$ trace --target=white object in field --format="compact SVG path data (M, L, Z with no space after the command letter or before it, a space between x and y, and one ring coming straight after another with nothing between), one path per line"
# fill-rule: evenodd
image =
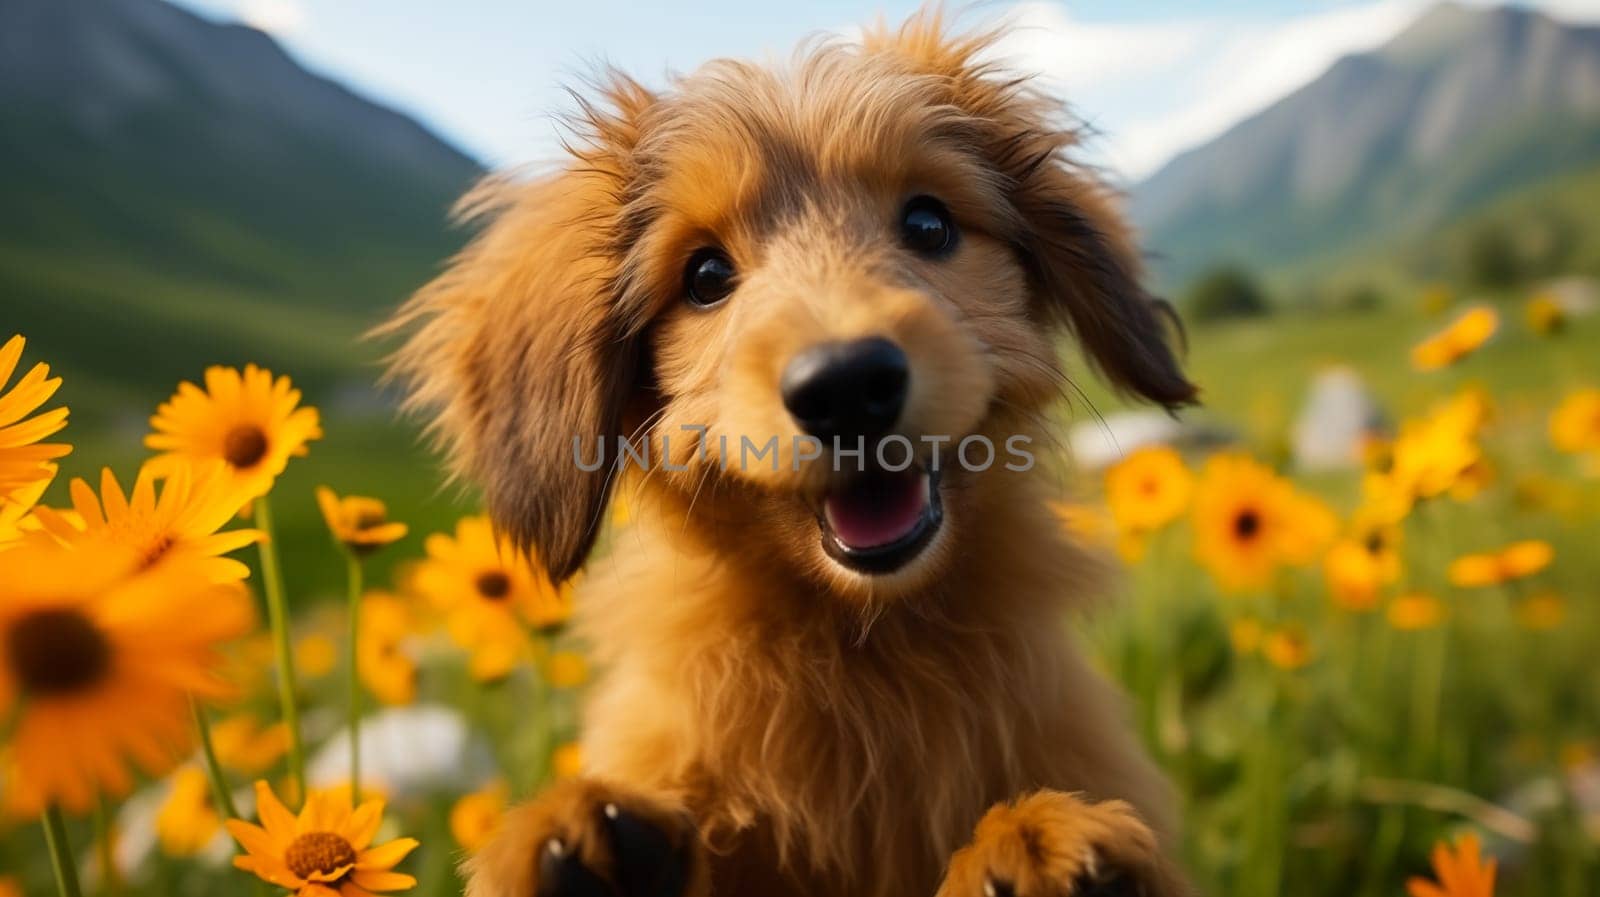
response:
M493 758L487 745L474 738L463 716L450 708L434 705L386 708L361 720L361 760L363 785L374 787L391 799L438 790L460 791L476 786L492 774ZM307 776L312 788L325 788L347 784L350 776L349 732L342 728L326 741L308 763Z
M1231 441L1231 433L1219 427L1196 419L1192 411L1178 417L1157 408L1114 412L1075 423L1068 434L1069 447L1077 468L1088 471L1099 470L1114 464L1136 449L1150 445L1166 445L1181 450L1207 450Z
M1340 470L1358 467L1362 463L1363 443L1385 427L1384 415L1359 375L1353 369L1341 366L1324 370L1313 380L1308 397L1294 426L1293 449L1295 466L1302 471Z

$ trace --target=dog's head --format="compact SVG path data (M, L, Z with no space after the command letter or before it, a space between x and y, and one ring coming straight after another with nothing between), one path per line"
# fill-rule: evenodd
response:
M1066 384L1057 336L1068 331L1115 386L1171 408L1195 395L1169 349L1162 307L1140 287L1137 253L1103 186L1068 158L1075 138L1057 106L979 60L988 38L948 38L929 14L855 44L813 46L783 70L716 61L658 94L618 75L582 108L587 140L561 172L534 182L497 181L479 190L472 208L490 221L473 243L398 319L419 325L397 361L418 405L432 410L460 471L482 485L500 526L536 551L554 578L566 578L583 564L621 464L650 455L645 482L737 551L751 551L850 594L883 595L913 588L937 576L978 521L965 519L961 498L972 484L1028 466L1030 424ZM619 451L618 436L632 437L633 457Z

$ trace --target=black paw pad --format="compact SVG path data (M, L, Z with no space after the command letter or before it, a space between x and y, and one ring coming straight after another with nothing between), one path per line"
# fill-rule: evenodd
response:
M668 832L613 803L607 803L601 809L603 828L609 835L616 866L615 878L621 897L680 897L686 888L689 860L686 850L675 846Z
M1144 886L1136 879L1117 870L1113 869L1104 871L1097 875L1080 878L1072 891L1073 897L1144 897Z
M538 897L614 897L614 893L607 883L584 864L576 852L571 850L559 840L551 839L541 852L539 860L539 880Z

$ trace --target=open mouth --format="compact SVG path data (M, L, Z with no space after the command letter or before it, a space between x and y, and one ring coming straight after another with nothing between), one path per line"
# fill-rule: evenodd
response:
M823 500L819 521L824 551L843 566L862 573L880 574L895 571L918 556L937 532L942 522L937 473L913 467L898 472L870 471L857 474L830 488Z

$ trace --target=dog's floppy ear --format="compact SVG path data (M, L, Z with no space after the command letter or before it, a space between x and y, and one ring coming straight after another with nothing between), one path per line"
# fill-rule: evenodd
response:
M1152 296L1141 286L1138 256L1104 188L1070 170L1052 155L1014 179L1013 204L1026 225L1015 238L1048 313L1058 317L1073 331L1095 365L1117 386L1171 409L1195 402L1198 388L1186 378L1168 340L1181 334L1181 325L1170 305Z
M949 105L966 114L968 129L1001 176L1016 216L1008 236L1028 265L1046 314L1064 323L1077 335L1091 359L1116 386L1171 408L1194 402L1197 389L1184 375L1168 343L1169 325L1178 321L1170 306L1150 296L1141 286L1138 256L1106 189L1095 178L1073 166L1067 156L1078 136L1059 122L1061 105L1030 89L1028 80L1010 77L987 56L1004 33L1003 29L960 35L947 31L942 7L936 3L915 14L896 31L880 26L867 32L863 44L867 53L892 55L913 71L936 76Z
M462 200L462 214L488 223L440 277L423 288L379 333L409 331L408 340L391 361L391 374L408 388L407 407L430 416L431 431L448 451L454 472L480 485L496 525L523 549L534 551L553 580L562 582L582 566L597 534L610 487L610 465L586 472L576 463L574 437L581 437L585 466L591 466L599 439L609 443L620 433L628 404L638 388L641 337L618 310L617 224L628 179L626 144L635 134L622 115L643 105L649 96L630 82L612 86L616 114L606 118L586 105L594 140L565 171L533 182L490 178Z

